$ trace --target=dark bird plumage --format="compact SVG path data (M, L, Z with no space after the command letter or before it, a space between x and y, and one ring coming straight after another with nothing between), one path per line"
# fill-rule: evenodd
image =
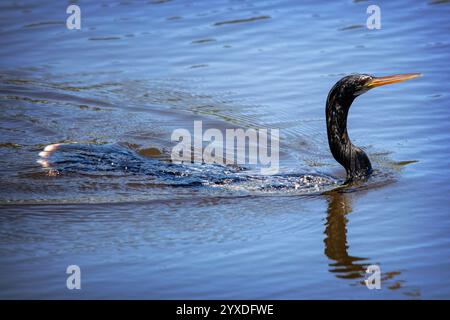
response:
M347 174L347 181L363 178L369 176L372 172L371 162L365 152L361 149L352 144L347 131L347 119L349 110L355 98L372 88L379 86L408 80L419 76L421 74L413 73L382 77L376 77L365 74L356 74L347 76L341 79L333 86L328 95L326 105L326 117L328 141L331 152L336 161L342 165L346 170Z

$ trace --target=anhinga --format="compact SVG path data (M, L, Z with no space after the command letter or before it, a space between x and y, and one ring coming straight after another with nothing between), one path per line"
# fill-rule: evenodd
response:
M350 107L355 98L360 95L373 88L384 85L409 80L422 75L418 73L411 73L380 77L376 77L364 74L357 74L346 76L338 81L329 92L326 104L326 113L327 131L329 146L332 154L336 161L340 163L346 170L347 174L347 182L366 177L370 175L372 171L372 167L369 158L363 150L353 145L348 135L347 128L347 118Z
M158 160L152 159L143 159L132 151L117 144L98 145L82 144L52 144L45 147L44 151L40 153L39 163L48 170L50 175L59 174L63 171L69 172L84 171L112 171L121 170L125 172L142 173L158 177L172 185L191 185L208 181L233 181L237 184L246 178L256 183L259 188L263 182L260 177L244 176L237 174L231 177L229 172L218 169L214 174L209 171L191 171L184 165L168 165ZM329 92L326 105L326 116L328 140L331 152L335 159L347 170L347 182L365 178L371 174L372 168L368 157L363 150L353 145L348 135L347 128L347 118L350 107L356 97L374 87L404 81L420 76L417 72L383 77L376 77L364 74L356 74L347 76L339 80ZM315 186L328 181L328 177L309 175L298 177L294 180L289 176L276 176L277 180L268 179L267 183L271 188L274 180L286 187L293 186L297 189L298 182L303 182L308 186ZM185 176L191 175L190 180ZM249 188L249 183L244 185ZM57 149L59 152L53 155Z

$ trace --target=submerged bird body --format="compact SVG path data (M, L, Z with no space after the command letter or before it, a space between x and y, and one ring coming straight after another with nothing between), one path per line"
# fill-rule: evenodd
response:
M148 159L125 147L115 144L100 145L82 144L53 144L46 147L40 154L39 163L47 170L49 175L88 173L92 175L102 175L106 172L128 175L142 175L151 178L155 184L177 186L215 186L223 188L269 191L278 190L300 190L300 192L316 192L328 188L333 188L343 181L326 175L318 174L282 174L271 176L261 176L252 174L241 168L237 170L226 166L214 165L208 165L176 164L155 159ZM362 74L357 74L343 77L333 86L328 95L326 105L326 118L328 141L331 152L336 161L346 169L348 182L368 177L372 172L372 168L369 158L363 150L353 145L349 137L347 129L347 119L350 107L357 96L374 87L415 78L420 74L408 74L383 77L378 77Z

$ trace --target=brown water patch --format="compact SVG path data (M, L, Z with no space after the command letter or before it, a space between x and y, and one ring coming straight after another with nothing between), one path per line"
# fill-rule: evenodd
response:
M155 148L145 148L138 150L138 153L143 156L148 157L157 157L162 155L161 151L159 149Z
M21 147L21 145L14 143L1 143L0 146L0 148L12 148L16 149Z

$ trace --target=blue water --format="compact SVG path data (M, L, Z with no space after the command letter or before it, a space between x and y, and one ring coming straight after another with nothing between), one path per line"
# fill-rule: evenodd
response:
M449 125L450 4L446 1L381 1L381 30L366 29L367 6L373 3L362 1L319 2L275 1L173 1L76 1L81 9L81 30L68 30L65 25L67 2L51 1L1 2L0 11L0 298L133 298L174 299L216 298L291 299L413 299L450 298ZM202 120L206 128L278 128L280 132L280 167L287 172L319 172L341 179L346 175L328 151L324 112L326 96L333 84L345 75L356 72L382 75L420 71L423 77L400 84L375 89L357 98L349 114L349 131L353 142L366 150L379 178L361 188L342 189L331 193L258 193L202 188L176 188L155 183L145 175L51 175L37 162L39 152L50 143L70 143L123 146L139 155L165 162L170 156L172 130L179 128L191 129L195 120ZM366 266L377 263L382 271L381 290L369 290L364 284ZM82 290L66 289L66 267L75 263L82 269Z

